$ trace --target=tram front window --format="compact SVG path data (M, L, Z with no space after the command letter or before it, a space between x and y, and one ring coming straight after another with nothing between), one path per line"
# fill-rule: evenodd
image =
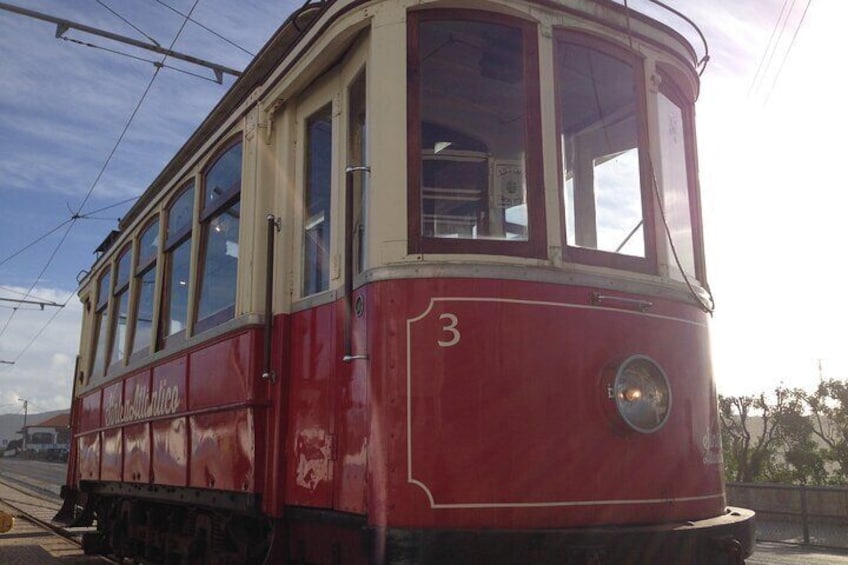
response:
M631 267L648 256L650 237L645 228L651 225L646 219L640 165L641 155L640 92L642 88L630 56L595 46L593 40L558 40L556 52L557 75L556 85L566 226L566 242L573 257L590 262L603 262L617 266L626 266L614 257L629 257Z
M535 32L506 17L488 17L472 11L452 11L449 18L441 19L438 14L422 12L413 16L411 75L411 110L416 125L410 145L416 153L412 153L411 205L415 207L410 236L419 248L437 251L493 251L497 253L521 253L522 245L542 234L543 213L540 200L534 200L536 162L531 144L536 134L537 101L529 85L535 84ZM449 243L452 240L475 240L474 244Z
M685 142L687 133L688 117L684 112L683 96L664 83L657 99L660 124L658 138L661 155L661 180L665 218L668 223L671 240L666 242L667 254L676 263L669 268L669 277L678 280L695 279L698 275L689 191L690 187Z

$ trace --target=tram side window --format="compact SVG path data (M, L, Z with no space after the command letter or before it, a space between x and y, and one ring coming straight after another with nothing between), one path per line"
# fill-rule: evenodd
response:
M187 186L169 208L165 241L164 271L165 287L163 295L161 320L162 328L160 335L163 340L186 329L188 318L189 280L191 265L191 239L194 203L194 183Z
M131 249L128 245L121 253L117 262L114 293L114 307L112 336L110 365L122 362L124 358L127 337L129 314L129 289L131 258Z
M690 132L691 124L688 113L684 112L684 97L664 81L658 94L659 142L661 161L660 167L664 214L671 236L671 243L665 237L666 243L670 278L682 281L684 277L693 278L697 277L695 242L690 201L690 180L687 165L686 141Z
M302 293L304 297L329 289L330 234L332 149L332 106L327 105L309 117L306 124L306 161L305 172L306 184L304 194L303 259L303 274Z
M97 303L95 311L95 346L94 359L91 373L95 376L101 376L105 374L107 354L107 350L109 343L109 311L108 307L111 287L110 283L111 279L111 268L107 268L100 278L98 284L98 288Z
M410 14L410 110L412 114L410 136L410 200L411 210L410 240L413 251L482 252L529 254L529 242L544 242L544 216L538 158L538 91L536 29L508 17L488 15L468 10L444 12L430 11Z
M199 273L199 294L197 310L197 331L202 331L234 317L239 246L240 200L242 161L242 146L240 142L225 150L203 176L203 204L201 212L201 265Z
M153 322L155 293L156 267L159 245L159 224L158 219L148 225L141 234L136 255L135 278L138 298L135 303L135 311L133 317L134 325L131 350L130 354L146 353L153 339Z
M585 38L575 41L560 36L556 43L556 91L566 225L566 242L569 256L581 261L642 270L649 268L645 260L652 251L650 235L651 227L645 213L646 207L641 178L642 138L642 82L638 79L637 64L632 55Z

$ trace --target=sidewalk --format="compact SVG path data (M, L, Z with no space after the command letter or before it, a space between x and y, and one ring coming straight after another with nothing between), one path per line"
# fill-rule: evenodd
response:
M762 520L758 518L756 522L757 536L757 541L767 541L800 544L804 543L803 527L800 523ZM848 526L833 524L820 524L810 523L809 528L809 545L817 547L827 547L848 549Z
M9 532L0 535L0 561L5 565L89 565L103 562L98 556L85 556L81 549L69 541L51 532L47 531L20 517L18 512L0 501L0 510L8 512L15 516L15 524Z

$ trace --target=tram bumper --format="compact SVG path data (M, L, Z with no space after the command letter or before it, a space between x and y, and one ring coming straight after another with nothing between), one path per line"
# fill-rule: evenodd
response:
M451 565L511 565L515 564L554 565L741 565L752 552L755 539L754 511L729 507L723 516L691 522L640 526L542 530L500 530L376 529L371 530L372 546L371 563L382 565L397 564L409 565L428 564Z

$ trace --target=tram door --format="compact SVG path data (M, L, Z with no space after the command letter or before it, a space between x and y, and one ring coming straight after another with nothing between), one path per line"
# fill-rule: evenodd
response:
M337 399L338 477L335 494L335 509L347 512L365 512L366 459L367 439L369 433L367 416L368 350L366 339L367 307L364 287L355 289L355 278L365 270L367 226L366 207L370 173L366 148L366 73L362 65L354 66L349 61L342 73L343 97L346 106L343 113L345 166L344 171L344 297L342 305L342 364L338 376Z
M288 427L286 499L289 504L329 509L333 507L335 470L334 465L337 443L335 426L336 374L340 365L339 308L335 290L339 286L338 261L334 259L338 205L333 203L340 184L333 174L338 167L338 103L334 100L335 86L331 76L326 76L301 95L295 110L296 135L296 195L295 210L299 229L294 256L293 297L290 331L289 423Z
M290 416L288 430L287 500L289 504L354 511L364 508L366 409L365 373L368 363L364 345L365 308L361 292L353 290L355 276L365 267L365 205L369 170L365 164L365 72L350 73L350 65L342 64L341 69L313 85L300 99L296 113L299 202L300 251L295 270L295 295L290 330Z

